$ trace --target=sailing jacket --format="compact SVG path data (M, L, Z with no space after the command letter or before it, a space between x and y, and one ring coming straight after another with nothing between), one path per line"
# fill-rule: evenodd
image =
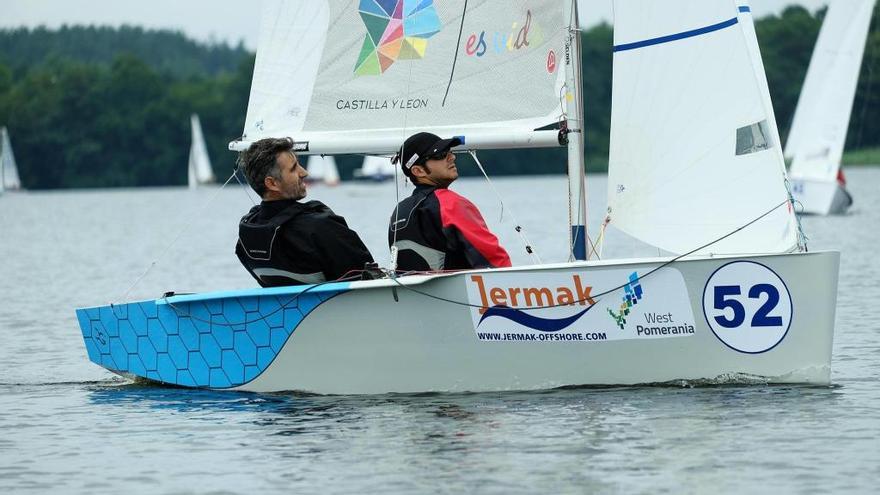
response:
M451 190L418 184L412 195L399 203L398 208L392 214L388 233L389 246L396 246L398 250L397 266L399 270L410 271L447 270L512 266L507 253L499 244L495 235L490 232L476 206L465 198Z
M240 221L236 254L243 265L262 287L321 283L328 280L336 280L351 270L362 270L366 262L372 262L373 258L357 234L349 228L342 217L334 214L330 208L318 201L300 203L294 200L264 201L250 210Z

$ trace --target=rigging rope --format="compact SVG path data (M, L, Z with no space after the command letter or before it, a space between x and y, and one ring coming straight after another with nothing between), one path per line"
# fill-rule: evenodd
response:
M643 275L639 276L640 280L682 259L723 240L735 234L748 227L770 214L777 209L789 203L789 200L785 200L761 215L736 229L720 237L690 251L677 256L663 263L649 271ZM483 305L472 304L468 302L458 301L431 294L425 292L403 284L395 277L393 280L398 286L407 290L433 299L452 304L476 308L483 308ZM529 310L546 309L564 306L570 306L577 303L587 302L589 298L585 298L567 303L560 303L548 305L524 307L518 307L519 310ZM590 298L597 298L611 293L621 289L629 283L627 282L611 289L590 296Z
M171 248L193 224L196 218L200 216L232 179L237 177L236 171L233 171L232 175L222 184L197 212L184 226L160 254L160 255L153 260L144 271L122 295L117 301L124 301L130 293L148 274L152 269L168 252ZM111 301L110 305L112 308L113 304Z
M268 314L255 319L242 322L230 323L209 320L195 316L168 301L170 295L166 294L163 299L179 317L187 317L206 324L227 327L245 325L264 320L289 307L303 295L319 287L333 283L351 281L358 279L363 271L359 270L350 272L337 280L324 282L309 286L291 297L291 300L283 304ZM786 200L745 224L726 234L690 251L677 256L667 261L639 276L639 281L664 268L680 260L721 241L739 232L757 222L779 208L791 202ZM439 301L460 306L476 308L483 308L484 306L434 295L401 283L395 274L388 273L389 277L396 285L390 288L394 290L399 287L411 292ZM561 303L537 306L519 307L518 310L533 310L554 308L588 302L589 299L602 297L621 289L626 286L628 282L612 288L602 291L587 298L576 300L569 303ZM406 272L401 275L413 275L425 272ZM438 272L428 272L434 274Z
M525 232L520 223L511 209L510 215L515 225L514 230L516 231L524 245L526 251L533 259L537 261L537 264L541 264L542 262L539 256L534 250ZM474 160L496 196L501 206L501 215L499 221L503 221L505 207L503 199L486 172L474 150L468 150L468 152Z

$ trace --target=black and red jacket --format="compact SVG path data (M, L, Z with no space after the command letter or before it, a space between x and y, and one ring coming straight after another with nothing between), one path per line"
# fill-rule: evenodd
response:
M389 246L398 246L397 266L399 270L412 271L447 270L512 266L507 253L499 244L495 235L490 232L481 214L473 203L451 190L418 184L412 195L399 203L398 208L392 214L388 233Z

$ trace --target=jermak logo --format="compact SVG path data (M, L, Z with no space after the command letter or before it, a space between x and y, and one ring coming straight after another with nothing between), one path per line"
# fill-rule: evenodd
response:
M572 275L571 286L560 286L553 290L548 287L494 287L487 284L482 275L472 275L471 280L475 285L481 301L481 306L478 312L481 316L478 325L492 317L500 317L533 329L545 332L556 332L564 329L574 323L595 306L596 302L591 295L593 287L583 283L579 275ZM616 313L609 309L608 312L622 330L632 306L639 303L644 294L637 272L632 272L623 288L625 293L619 311ZM523 305L527 310L543 307L582 305L587 308L571 316L556 319L536 317L516 307Z
M382 75L396 60L413 59L420 59L424 57L428 39L440 31L441 25L433 0L360 0L359 13L367 32L353 72L358 76L373 75Z
M643 297L643 292L637 272L634 272L629 275L629 281L624 287L625 293L618 312L616 313L610 309L607 310L609 314L617 323L617 325L623 330L626 323L626 318L629 314L632 306L638 303Z

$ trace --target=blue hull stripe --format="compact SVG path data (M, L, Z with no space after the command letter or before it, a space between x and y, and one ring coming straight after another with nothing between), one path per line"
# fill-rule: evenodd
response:
M263 289L186 296L77 310L77 316L90 360L112 371L128 373L156 381L181 386L221 389L237 387L252 381L269 367L300 323L316 308L327 300L348 290L348 283L324 285L304 292L307 287Z
M702 35L730 27L738 23L738 19L735 17L728 20L715 24L701 28L656 38L646 40L618 45L613 48L613 52L618 52L631 50L670 42L693 37Z

